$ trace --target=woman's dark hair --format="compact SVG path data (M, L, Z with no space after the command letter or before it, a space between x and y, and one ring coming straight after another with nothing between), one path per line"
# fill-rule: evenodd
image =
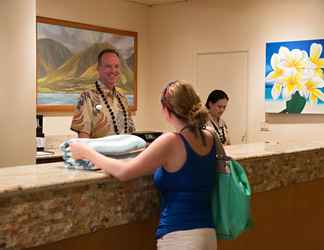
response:
M205 105L207 109L210 109L209 105L210 101L211 103L215 103L220 100L223 99L229 100L229 97L228 96L224 91L216 89L217 90L214 90L209 94Z

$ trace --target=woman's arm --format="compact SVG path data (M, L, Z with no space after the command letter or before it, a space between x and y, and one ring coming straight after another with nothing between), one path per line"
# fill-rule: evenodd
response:
M151 173L157 168L162 165L166 165L169 156L174 152L173 147L176 137L173 133L166 133L157 138L151 145L136 157L128 161L126 160L119 160L107 157L97 152L88 146L84 144L78 143L73 143L69 146L71 151L73 159L86 159L91 161L94 165L103 170L107 173L112 175L118 179L123 181L131 179Z

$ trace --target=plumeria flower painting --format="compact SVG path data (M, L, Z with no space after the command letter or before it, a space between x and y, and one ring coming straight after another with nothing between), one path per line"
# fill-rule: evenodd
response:
M323 50L324 44L324 39L322 40L310 40L304 41L282 42L266 43L266 59L265 88L266 112L271 113L324 113L324 54Z

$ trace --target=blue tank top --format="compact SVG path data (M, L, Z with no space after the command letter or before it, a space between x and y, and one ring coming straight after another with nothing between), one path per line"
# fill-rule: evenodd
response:
M177 171L173 173L167 172L162 166L155 171L154 176L154 182L161 194L160 209L160 220L156 235L158 239L166 234L174 231L185 230L200 228L214 228L211 211L211 193L215 182L216 166L216 149L214 144L211 150L207 155L201 156L194 151L183 135L179 134L185 146L187 158L183 166Z

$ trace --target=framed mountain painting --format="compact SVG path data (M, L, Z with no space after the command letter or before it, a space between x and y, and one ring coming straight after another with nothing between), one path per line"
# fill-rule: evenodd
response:
M265 80L265 100L267 113L280 113L319 114L324 114L324 55L323 51L324 43L324 39L316 40L289 41L285 42L271 42L266 44L266 57Z
M49 18L43 17L37 17L37 112L42 113L72 112L77 102L80 93L88 88L92 87L98 76L96 68L97 66L97 57L101 50L109 48L114 49L120 54L121 68L121 77L116 87L127 96L129 105L130 111L135 111L137 107L137 32L126 31L91 25Z

